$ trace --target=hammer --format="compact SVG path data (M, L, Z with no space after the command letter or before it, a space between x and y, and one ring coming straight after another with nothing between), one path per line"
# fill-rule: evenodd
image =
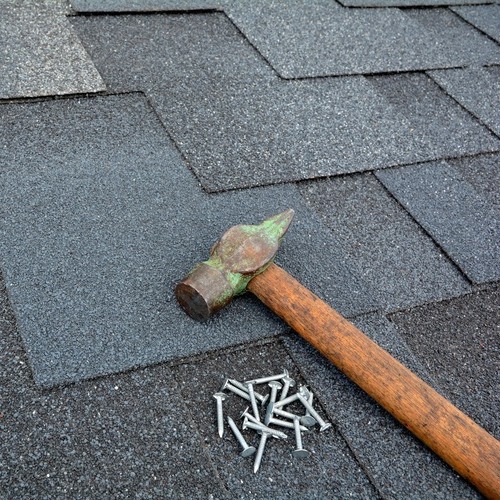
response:
M289 209L263 221L260 225L238 225L230 228L212 248L209 259L195 266L186 278L177 284L175 292L180 305L194 319L203 321L225 306L236 296L250 291L328 359L339 369L445 461L487 497L500 499L500 442L390 355L342 316L273 262L281 241L293 218L294 211Z

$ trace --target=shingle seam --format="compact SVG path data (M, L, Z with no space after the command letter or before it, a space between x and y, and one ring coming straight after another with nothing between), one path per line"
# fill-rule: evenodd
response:
M177 367L207 360L215 356L223 354L228 354L236 352L244 351L250 348L277 344L280 334L270 334L270 336L246 342L235 344L228 346L209 350L196 354L181 357L160 363L171 368Z
M275 74L277 76L282 79L285 79L271 63L258 49L254 43L249 39L239 27L225 11L222 12L226 18L231 24L235 29L245 40L259 56L262 60Z
M385 496L373 475L363 462L352 443L339 426L334 423L335 430L340 436L346 445L352 455L353 458L366 476L374 489L381 499L388 500L390 497ZM308 378L304 372L300 363L293 355L293 353L282 340L287 334L285 333L278 336L278 341L282 347L287 353L300 375L304 380L308 381L308 385L312 388L316 398L320 403L324 412L332 417L322 402L323 396L321 391L314 387L314 383L310 385ZM288 335L292 334L297 335L290 328Z
M199 448L206 457L208 457L208 464L211 469L212 473L219 485L226 498L230 499L230 491L227 485L222 478L211 456L209 443L205 442L200 431L199 426L189 409L184 398L180 397L180 402L187 417L189 427L196 430L196 438L199 444ZM173 376L175 387L176 394L181 394L181 385L178 379L178 374L174 371Z
M440 84L437 80L433 78L430 72L435 71L436 70L429 70L425 72L428 77L432 79L432 80L440 89L466 112L483 126L491 133L496 137L500 138L500 134L496 132L486 123L478 116L471 111L466 107L456 98L452 94L448 92L444 86ZM452 69L451 67L447 69Z
M428 71L434 71L458 69L464 69L464 66L450 66L431 68L408 69L374 72L353 73L331 74L326 74L310 76L300 76L292 77L282 76L271 64L271 67L282 80L287 81L295 81L323 79L331 79L355 77L359 77L361 76L366 77L377 76L375 77L408 74L412 74L416 73L420 74L425 73ZM495 66L498 64L490 64L490 66Z
M0 105L9 104L22 104L42 102L47 102L59 100L87 99L107 97L133 95L138 94L146 97L143 90L139 89L139 90L109 91L105 90L97 92L67 94L27 97L8 98L4 99L0 98Z
M186 166L194 178L199 188L204 192L210 194L213 192L206 189L203 185L200 180L197 176L189 160L180 148L168 128L168 124L163 121L150 97L147 92L139 91L144 97L148 105L151 109L158 122L165 132L168 138Z
M384 313L385 317L394 324L392 317L398 314L411 312L414 310L427 306L438 304L445 304L483 292L487 291L494 290L500 286L500 281L494 281L480 284L472 284L471 290L454 297L444 297L440 299L429 301L425 301L419 304L412 305L408 307L397 309Z
M474 24L449 7L446 8L450 11L462 21L481 33L483 35L496 44L500 45L497 40L496 40L483 30L479 27ZM489 5L496 5L495 1L490 3L482 4L467 4L455 5L452 7L464 7L468 6L471 7ZM494 66L497 64L484 65L487 66Z
M446 258L449 262L460 274L465 280L469 286L473 286L474 282L467 276L457 262L455 262L449 254L437 240L433 236L413 215L404 205L386 186L383 182L379 179L377 173L382 169L378 169L374 171L374 175L377 180L382 186L386 192L408 215L414 222L417 226L434 244L437 248ZM386 313L391 313L396 311L386 311ZM422 163L428 163L426 162L419 162ZM393 168L399 168L398 166ZM465 293L460 295L466 295Z
M68 17L76 17L121 16L132 15L136 16L159 15L203 15L224 12L220 9L214 8L195 9L185 10L180 9L174 10L169 9L167 10L160 10L162 9L140 11L136 10L124 11L114 11L112 10L108 11L82 12L71 10L73 11L65 16Z
M283 180L277 180L270 182L255 183L251 185L242 187L241 186L221 188L214 188L206 187L200 184L202 188L206 193L211 194L225 193L227 192L261 188L269 186L275 186L293 184L297 184L314 180L329 179L327 178L347 176L354 174L373 173L380 170L384 170L392 168L407 167L426 163L434 161L446 161L467 158L473 158L484 155L500 153L500 148L495 150L472 153L467 153L457 156L438 156L423 160L410 163L391 164L383 167L359 169L353 172L345 172L335 175L328 174L320 175L315 175L311 177L297 179ZM194 173L188 159L180 152L182 157L189 167ZM179 150L174 139L172 139L178 150ZM195 175L198 182L199 178Z
M429 5L395 5L391 6L373 5L348 5L340 4L342 8L355 10L368 9L389 9L412 10L417 10L440 9L452 7L473 6L494 5L494 0L489 1L485 0L486 2L477 4L475 3L466 3L454 4L446 2L441 4Z

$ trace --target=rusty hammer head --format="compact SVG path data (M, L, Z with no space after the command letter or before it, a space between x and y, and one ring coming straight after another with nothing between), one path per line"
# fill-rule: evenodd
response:
M280 243L290 224L295 212L291 208L267 219L258 225L238 225L230 228L212 248L209 259L195 266L186 278L177 284L175 291L177 299L185 311L193 318L197 320L206 320L213 314L231 301L234 296L244 293L249 282L252 278L265 270L272 262L277 252Z

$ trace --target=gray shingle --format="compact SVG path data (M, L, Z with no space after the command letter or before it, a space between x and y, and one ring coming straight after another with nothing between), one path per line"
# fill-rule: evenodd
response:
M454 403L496 437L500 438L500 428L498 418L498 409L500 405L500 394L498 380L500 348L500 289L496 287L452 300L421 306L409 311L397 313L391 316L392 321L397 325L398 332L406 341L416 355Z
M316 395L318 400L328 413L332 421L344 437L373 480L383 497L398 498L479 498L478 494L463 480L397 422L361 390L309 345L293 333L285 342L294 362L298 365ZM382 316L374 314L357 318L355 324L383 348L423 378L427 378L421 364L416 360L398 335L391 323Z
M409 122L411 135L418 137L425 134L420 143L422 148L434 152L435 158L461 156L481 149L491 147L490 151L498 150L499 144L493 134L485 133L485 129L474 120L470 121L470 115L462 109L429 78L423 74L406 74L404 75L378 76L369 78L370 82L398 113L402 114Z
M493 130L496 134L500 135L500 66L488 68L475 68L435 71L429 72L430 76L450 94L454 98L467 109Z
M244 82L277 79L276 74L227 18L220 13L194 15L184 14L161 15L157 14L110 16L106 15L74 17L70 19L73 26L111 90L121 91L157 89L183 87L188 84L195 85L205 85L209 82L230 81Z
M405 308L417 304L461 294L471 289L466 281L455 267L397 202L388 193L372 174L360 174L304 183L300 185L300 193L320 215L343 245L349 262L355 262L364 278L379 294L381 303L386 311Z
M343 5L349 7L423 7L427 6L431 7L438 6L461 5L480 4L486 3L484 0L338 0Z
M1 7L2 11L0 18L0 45L2 49L2 57L0 63L0 98L28 97L105 91L105 85L89 57L64 16L58 10L57 6L17 6L6 4Z
M447 161L453 168L457 170L466 181L471 184L476 192L490 203L496 207L496 210L500 210L500 192L498 188L500 185L500 153L488 154L451 160Z
M476 192L472 186L463 179L460 173L444 162L434 162L424 164L376 172L377 177L387 188L438 243L470 279L478 283L500 279L500 216L494 206Z
M267 216L291 206L297 210L296 220L277 260L345 314L352 315L378 307L370 289L341 258L342 246L305 205L292 185L212 196L202 192L142 95L61 100L0 107L0 162L3 166L0 188L4 211L0 229L1 264L38 384L50 385L108 373L255 339L284 330L282 323L253 298L240 298L206 325L189 319L176 303L172 288L195 264L205 259L213 242L229 227L240 222L257 223ZM322 258L327 248L333 259L325 263Z
M206 189L214 191L337 174L499 149L500 142L424 75L407 75L366 79L357 77L303 81L280 81L223 15L193 16L99 16L74 20L76 29L110 87L121 90L143 89L147 92L179 148ZM172 35L163 43L165 31Z
M288 0L286 10L280 0L254 0L250 2L234 2L224 10L254 45L283 77L290 78L418 70L500 62L500 49L496 44L464 22L446 9L418 9L414 10L384 9L345 9L331 0L311 0L306 3L300 0Z
M75 11L80 13L107 12L137 12L160 11L190 11L214 9L221 9L226 0L70 0L72 6Z
M43 391L34 386L28 366L26 353L16 332L13 312L9 306L3 280L0 275L0 399L1 403L0 428L3 443L0 447L0 488L2 498L82 498L95 497L118 498L127 496L208 498L211 493L220 499L225 491L217 476L200 435L194 427L188 411L181 398L171 369L162 366L48 391Z
M453 7L451 10L459 15L474 26L488 35L498 42L500 43L500 5L482 5L480 6L473 6Z
M205 188L214 191L366 170L476 152L498 150L500 141L472 118L425 76L415 75L405 78L385 78L385 93L362 77L285 82L245 84L198 85L194 88L166 89L151 91L151 99L175 141ZM391 92L397 95L398 103L393 102Z
M217 434L215 418L215 402L211 395L218 391L225 379L229 377L244 380L282 372L285 367L298 384L308 383L300 375L302 368L295 366L279 342L255 347L249 347L232 352L223 352L176 367L176 377L181 388L181 393L199 427L204 441L231 498L278 498L282 499L325 498L344 498L351 496L358 498L379 498L359 464L341 436L333 427L321 433L315 428L303 435L303 445L312 454L305 460L296 460L291 453L295 443L293 432L285 432L289 436L287 440L271 440L266 446L260 470L254 475L252 469L255 456L247 458L239 457L240 448L226 424L224 437L222 441ZM232 394L223 404L223 411L239 424L242 411L248 406L248 402ZM260 438L253 432L246 430L245 435L248 442L257 447ZM262 385L255 388L264 395L269 391L269 387ZM318 403L314 407L324 416L324 411ZM303 410L297 406L297 413L303 414ZM291 388L290 395L297 389Z

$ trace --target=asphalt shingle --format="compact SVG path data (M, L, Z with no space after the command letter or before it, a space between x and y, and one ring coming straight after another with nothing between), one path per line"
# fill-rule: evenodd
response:
M500 135L500 66L488 68L473 68L449 70L435 71L429 72L430 76L447 92L468 110L494 131L498 135Z
M151 91L151 99L174 139L205 188L214 191L359 171L481 151L499 150L500 141L473 119L424 74L370 78L356 77L302 81L243 84L199 85L195 88L164 89Z
M474 190L489 203L495 206L496 210L500 211L500 192L498 188L500 184L500 153L496 153L456 159L447 161L447 163L457 170L466 181L473 186Z
M242 84L199 85L195 88L162 89L151 92L151 99L176 143L206 189L215 191L367 170L474 152L498 150L500 141L474 120L428 78L415 76L403 80L384 79L388 92L401 83L407 93L398 101L398 107L363 77L355 77L306 81ZM421 84L425 86L418 100L410 94Z
M354 319L359 327L498 437L499 294L498 281L498 229L500 202L498 70L500 62L498 4L441 8L464 0L339 0L346 5L383 8L346 8L333 0L35 0L0 0L0 287L0 497L230 498L478 498L475 491L253 297L241 297L205 325L194 322L180 310L173 295L174 284L196 263L206 258L213 241L234 223L252 223L290 206L297 214L276 261L347 317L378 310ZM335 425L325 433L303 435L311 458L298 464L290 455L293 439L268 444L260 474L251 474L253 459L243 459L229 430L221 441L216 435L214 393L226 375L244 378L285 368L315 391L316 405ZM74 99L63 95L106 91L106 95ZM113 372L162 362L166 364L117 375ZM237 402L234 397L223 407L238 419ZM71 16L79 10L100 15ZM72 385L48 390L35 386ZM460 269L481 286L471 285Z
M117 90L141 89L147 93L182 153L206 189L216 191L358 171L499 149L500 141L476 121L424 74L373 78L356 77L302 81L281 81L235 28L221 14L189 16L100 16L73 20L75 27L110 88ZM165 43L164 31L171 33Z
M252 470L255 457L243 458L239 456L240 448L226 423L223 440L218 437L215 416L215 401L212 396L219 389L226 378L235 378L241 381L279 373L286 368L299 385L308 382L302 378L299 371L279 342L230 352L224 352L177 367L176 376L181 388L181 395L196 420L209 453L231 498L312 498L344 498L350 496L361 498L379 498L375 490L341 435L332 427L320 433L317 427L302 435L303 445L311 454L306 459L298 460L292 456L295 440L293 432L282 429L289 437L285 440L270 439L266 445L259 473L253 474ZM229 397L223 404L224 415L229 415L240 425L242 411L248 406L248 402L228 392ZM245 431L245 437L249 443L257 448L260 438L254 431ZM267 385L256 386L255 390L265 394L269 392ZM303 415L304 410L298 405L289 409ZM324 411L319 404L314 404L317 411L325 417ZM291 394L295 392L296 387L289 390Z
M235 2L224 10L251 42L283 77L292 78L418 70L500 62L500 49L496 44L446 9L346 9L329 0L311 0L306 3L300 0L288 0L284 9L282 0L254 0L250 2Z
M183 87L189 83L193 86L222 81L254 82L278 79L277 75L224 15L220 13L206 14L178 14L166 15L156 14L111 16L107 15L74 17L69 20L100 71L110 90L117 91L144 90Z
M498 151L499 144L495 136L490 133L485 133L485 128L475 121L470 119L470 115L462 109L429 78L423 74L410 74L370 77L369 81L397 112L402 114L409 122L409 134L420 139L418 143L421 149L433 154L435 158L461 156L476 152L483 148L483 150ZM419 155L424 156L424 152L419 149Z
M496 287L451 300L422 306L409 311L396 313L390 317L396 325L399 333L406 341L415 354L452 401L456 405L496 437L500 439L500 429L498 415L500 404L500 395L498 378L500 353L500 289Z
M70 0L72 7L76 12L85 13L118 12L137 12L160 11L191 11L202 10L221 9L224 4L228 0Z
M0 448L0 489L2 498L57 498L104 497L121 498L134 496L207 498L211 495L221 498L226 492L217 475L195 423L181 398L171 370L164 366L69 386L48 391L41 390L35 386L31 377L26 354L15 328L14 314L9 305L3 281L0 276L0 430L3 439Z
M0 61L0 99L11 98L97 92L105 90L105 85L88 55L65 18L59 11L57 6L45 6L41 4L29 5L13 5L8 3L2 6L2 14L0 18L0 47L2 47L2 57Z
M259 223L263 217L293 206L298 215L277 260L348 316L379 307L368 285L356 276L356 270L344 263L342 246L305 205L292 185L210 196L201 191L142 95L133 95L60 100L29 104L2 106L0 162L3 166L0 188L5 210L0 231L1 264L38 384L50 385L108 373L246 341L282 331L282 323L253 298L242 298L204 325L189 319L176 303L172 288L196 263L206 259L211 245L229 227L237 223ZM321 259L326 249L336 256L325 266Z
M365 280L370 283L378 293L380 302L386 311L405 308L421 303L462 294L471 288L456 268L409 215L387 192L372 174L359 174L303 183L299 187L302 195L319 214L343 245L350 262L356 262Z
M458 7L453 7L451 10L459 15L478 29L482 31L495 40L500 43L500 5L495 5L468 6Z
M483 0L338 0L341 4L347 7L423 7L427 7L457 5L462 5L481 4L488 3Z
M329 415L331 420L364 466L383 497L396 498L479 498L478 494L450 468L399 424L391 416L309 345L293 333L286 341L286 345L295 363L301 367L301 371L309 383L317 399ZM381 315L375 314L356 318L355 324L383 348L423 378L429 380L420 363L415 359L390 322Z
M478 194L470 184L463 179L459 172L445 162L433 162L424 164L376 172L377 177L422 226L438 243L469 278L476 283L498 280L500 276L500 216L494 205Z

